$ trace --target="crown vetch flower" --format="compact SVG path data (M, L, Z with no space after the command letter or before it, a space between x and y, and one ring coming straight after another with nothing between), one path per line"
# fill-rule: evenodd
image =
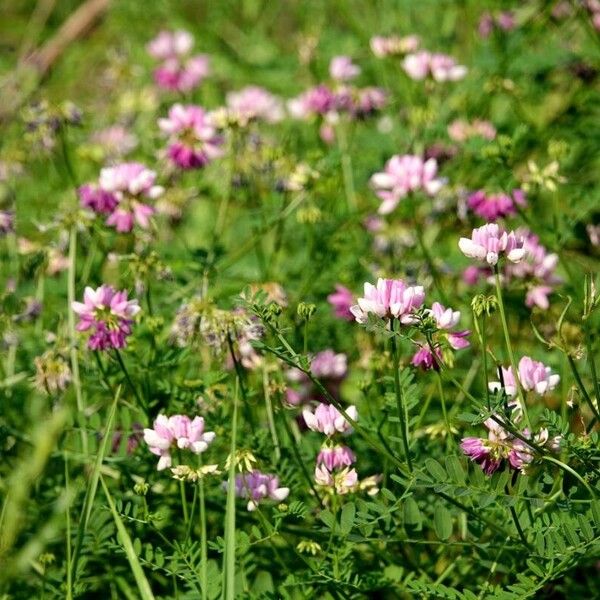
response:
M96 185L90 184L86 184L79 187L78 192L81 206L90 209L96 213L101 214L111 214L118 204L120 202L113 193L107 191Z
M411 192L422 191L431 196L435 195L443 185L444 181L437 177L438 165L436 160L432 158L424 161L422 157L414 155L394 155L385 164L384 171L376 173L371 177L371 184L379 198L383 201L378 212L382 214L388 214L394 210L401 199Z
M159 413L153 424L153 428L144 428L144 439L152 453L160 457L156 470L162 470L172 466L172 460L170 452L173 447L189 450L195 454L199 454L205 451L217 435L213 432L206 432L204 418L197 416L192 419L184 415L174 415L170 417Z
M349 289L339 284L335 284L335 292L327 296L327 300L332 307L335 315L337 318L349 321L353 321L354 317L350 310L350 309L354 302L353 294Z
M416 51L420 44L420 38L415 35L410 35L405 37L391 36L386 37L382 36L373 36L370 40L370 47L374 55L379 58L392 55L400 55Z
M343 468L352 465L356 461L356 457L352 450L346 446L342 445L328 446L327 445L322 447L317 457L317 466L322 465L326 467L330 471Z
M358 489L358 474L354 468L350 469L347 467L340 471L334 472L330 471L324 464L316 465L315 472L315 480L317 485L332 489L339 495L343 495L354 492Z
M160 60L188 54L192 49L194 41L192 35L188 32L184 30L168 31L163 30L159 32L157 36L147 44L147 52L154 58Z
M322 433L328 437L338 433L351 433L353 428L335 406L328 404L320 403L312 413L310 409L305 409L302 414L305 422L309 429ZM345 412L354 421L358 420L358 415L356 407L352 405L347 408Z
M517 189L510 195L501 193L487 195L484 190L479 190L469 195L467 202L468 207L476 214L489 222L493 222L500 218L514 215L517 211L517 206L523 206L526 204L524 191Z
M494 223L489 223L479 228L473 229L471 238L460 238L459 243L459 248L466 256L486 261L491 266L495 266L503 253L509 261L516 263L522 260L526 254L524 247L524 239L512 231L508 233L501 227Z
M140 311L137 299L128 300L126 291L117 291L109 285L103 285L95 290L89 286L84 289L84 302L72 302L72 308L79 316L79 321L76 327L78 331L86 331L91 330L92 334L88 341L88 347L93 350L105 350L113 348L125 348L127 338L132 332L133 317Z
M290 113L294 118L305 119L318 115L324 116L328 113L334 110L337 106L337 98L335 93L325 85L322 84L306 91L297 97L288 101L288 109Z
M367 323L369 313L382 318L395 318L404 324L413 324L415 320L414 312L422 306L425 294L423 286L407 286L403 280L384 279L379 278L375 286L368 282L364 283L364 297L357 299L358 304L351 307L351 311L358 323Z
M430 75L436 82L457 81L463 79L467 73L467 68L459 64L450 56L440 53L434 53L424 50L419 52L408 54L402 62L402 66L408 76L415 80L423 80Z
M167 151L167 155L174 164L183 169L190 169L203 167L216 158L222 155L222 139L217 133L207 114L201 107L193 105L184 105L177 103L170 108L168 118L161 118L158 122L160 129L169 136L169 145Z
M360 67L352 62L352 59L348 56L342 55L333 57L330 63L329 68L330 77L338 81L347 81L356 78L361 72Z
M258 86L248 86L236 92L229 92L226 97L227 106L229 110L233 115L238 123L244 124L250 121L259 119L271 123L279 122L284 116L283 106L281 100L262 87Z
M556 388L560 380L560 375L552 373L552 369L541 362L534 360L527 356L525 356L520 359L517 369L518 373L518 377L522 387L526 391L534 391L539 394L542 395ZM496 391L503 389L508 396L514 396L517 392L517 386L511 366L507 368L501 367L503 381L496 381L488 383L490 391Z
M251 472L236 475L235 482L235 488L236 496L243 498L248 499L247 508L250 512L256 510L260 501L264 499L270 499L279 502L281 502L287 498L290 491L288 487L280 487L279 479L276 475L270 474L265 474L256 470Z

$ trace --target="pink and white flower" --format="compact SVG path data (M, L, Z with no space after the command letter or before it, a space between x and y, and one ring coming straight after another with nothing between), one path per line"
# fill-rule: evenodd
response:
M552 373L552 369L541 362L534 360L527 356L521 358L517 367L518 377L522 387L526 391L534 391L539 394L542 395L556 388L560 381L560 375ZM517 392L517 386L511 366L507 368L501 367L502 373L502 381L489 382L489 389L494 392L503 389L508 396L515 396Z
M305 422L309 429L313 431L319 432L329 437L337 433L347 434L352 432L352 427L343 415L338 410L335 406L328 404L320 403L313 412L309 409L305 409L302 414ZM358 420L358 415L356 407L352 405L345 410L346 414L354 421Z
M342 469L353 464L356 460L356 457L352 450L346 446L342 445L329 446L325 445L321 449L317 457L317 466L321 465L325 466L327 470L332 471L335 469Z
M402 62L402 66L406 73L414 80L422 80L429 76L436 82L457 81L463 79L467 73L467 68L459 64L451 57L447 55L439 53L434 53L425 50L407 55Z
M460 238L459 243L459 248L467 257L474 258L485 261L491 266L496 265L501 255L505 255L508 260L514 263L520 262L526 254L524 247L524 239L512 231L508 233L496 223L491 223L475 229L472 232L471 238Z
M360 67L352 62L352 59L348 56L334 56L330 62L329 69L330 76L335 80L340 81L347 81L356 78L361 72Z
M127 338L132 332L133 319L141 310L136 299L128 300L126 291L117 291L109 285L103 285L95 290L89 286L84 289L84 302L72 302L72 309L79 317L79 321L76 327L77 331L93 331L88 341L88 348L95 350L107 350L112 348L119 349L125 347Z
M279 479L276 475L270 474L265 474L256 470L251 472L237 475L235 479L235 490L236 496L243 498L248 499L247 510L251 512L257 509L261 500L268 499L281 502L288 497L290 491L288 487L280 487Z
M281 100L262 87L256 86L249 86L235 92L229 92L226 97L226 101L228 110L236 121L242 125L254 120L262 120L268 123L274 123L282 120L284 116L284 110Z

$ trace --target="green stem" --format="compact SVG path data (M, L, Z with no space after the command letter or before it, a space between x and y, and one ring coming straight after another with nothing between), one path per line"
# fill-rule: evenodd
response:
M499 270L497 263L494 268L495 276L496 292L503 331L507 350L515 382L521 402L526 426L531 430L531 424L528 413L526 402L521 383L519 379L517 367L512 349L502 294Z
M596 420L600 420L600 415L593 401L589 395L585 387L578 371L574 360L571 355L567 354L567 358L572 372L578 387L584 399L589 406L593 413Z
M439 370L436 370L438 380L438 384L441 404L444 421L446 428L448 439L451 446L455 446L451 427L447 412L443 381Z
M408 431L408 427L400 378L400 360L396 337L394 334L391 339L393 362L394 380L396 401L400 432L406 460L409 471L412 473L413 469L408 440L409 435ZM394 327L394 321L392 321L392 330Z
M268 424L274 448L275 456L277 463L281 457L281 452L280 445L275 424L273 410L269 388L268 375L266 365L263 364L263 388Z
M200 575L202 596L202 600L206 600L208 596L207 547L207 537L206 514L204 487L204 478L202 475L199 480L199 492L200 514L201 538L201 570Z
M125 378L137 401L140 407L147 413L147 408L146 404L142 399L137 389L132 380L126 367L121 354L117 348L114 349L117 361L121 369L124 374Z
M337 136L339 148L341 155L341 162L344 187L347 205L349 212L355 212L357 209L357 202L353 176L352 160L349 151L347 134L345 124L342 124L337 127Z
M185 490L185 483L183 480L179 480L179 485L180 495L182 507L183 516L185 525L187 526L189 522L189 515L188 511L187 500Z

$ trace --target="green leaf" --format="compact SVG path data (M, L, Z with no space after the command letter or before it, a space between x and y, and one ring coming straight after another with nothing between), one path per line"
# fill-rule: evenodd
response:
M329 529L333 529L335 525L335 519L333 514L328 510L324 510L320 512L319 516L320 518L323 522Z
M444 469L436 460L430 458L425 460L425 466L427 470L437 481L441 482L446 481L447 477L446 471Z
M442 504L438 503L435 508L434 513L434 526L436 534L440 540L445 541L452 535L452 518L450 513L446 507Z
M341 512L340 525L341 534L346 535L350 532L353 526L355 518L356 512L356 508L354 503L351 502L344 505Z
M404 524L416 527L420 526L422 522L422 518L421 513L417 504L412 496L407 498L404 502L403 510Z

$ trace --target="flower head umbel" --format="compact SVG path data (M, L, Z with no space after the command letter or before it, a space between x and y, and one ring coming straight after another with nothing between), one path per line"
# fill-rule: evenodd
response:
M280 121L284 116L283 104L280 99L272 94L264 88L257 86L248 86L238 91L229 92L226 97L226 101L230 119L234 121L240 125L244 125L251 121L260 120L270 123L274 123Z
M347 81L356 78L361 72L360 67L354 64L349 56L335 56L331 61L329 67L329 72L332 79L339 81Z
M213 432L206 432L204 418L197 416L192 419L184 415L174 415L170 417L160 414L155 420L152 428L144 428L144 439L152 453L160 457L157 467L158 471L172 466L172 460L170 452L173 447L188 450L195 454L202 454L217 435Z
M288 102L288 109L290 113L294 118L307 119L318 115L323 116L334 110L337 106L337 99L336 95L330 88L325 85L320 85L306 91L299 96L293 99Z
M136 299L128 300L126 291L117 291L112 287L105 284L95 290L89 286L84 289L84 302L72 302L72 309L79 315L78 331L91 331L92 333L88 341L88 347L93 350L107 350L113 348L117 349L125 347L127 338L132 332L133 317L141 310Z
M176 104L170 108L168 118L159 119L158 123L161 130L169 136L169 144L167 154L170 160L181 169L190 169L203 167L216 158L222 155L222 140L206 113L200 106Z
M435 82L457 81L463 79L467 73L467 68L459 64L451 57L447 55L439 53L434 53L424 50L406 56L402 63L402 67L409 77L415 80L422 80L430 76Z
M378 212L382 214L388 214L394 210L400 201L411 192L422 191L431 196L435 195L443 185L443 180L437 177L437 162L434 158L424 161L422 157L414 155L395 155L385 163L384 171L373 174L371 178L371 184L379 198L383 201Z
M286 487L280 487L279 479L276 475L263 473L257 470L248 473L244 473L236 475L235 482L235 490L236 496L243 498L248 499L247 510L252 511L256 510L260 501L266 499L273 500L277 502L281 502L287 498L290 490Z
M517 211L517 207L522 207L526 204L524 191L518 189L514 189L511 195L501 193L495 194L486 194L484 190L479 190L469 195L467 202L468 207L477 215L489 222L493 222L500 218L515 215Z
M364 286L364 297L357 299L358 304L350 308L357 322L365 324L368 319L368 315L372 314L385 319L396 318L403 324L415 324L415 311L422 306L425 294L423 286L409 286L402 280L385 279L379 278L376 285L366 282Z
M330 471L343 468L352 465L356 461L356 457L352 450L346 446L342 445L324 445L321 449L317 457L317 466L322 465L326 467Z
M560 375L552 373L551 368L536 360L524 355L520 360L517 369L519 381L522 387L526 391L534 391L541 395L553 390L557 386L560 381ZM507 368L501 367L502 381L489 382L489 387L490 391L497 391L501 389L509 396L515 396L517 392L517 386L511 366Z
M410 35L405 37L393 36L373 36L370 40L370 46L371 50L376 57L381 58L388 56L400 56L417 50L420 44L420 40L418 36L414 35Z
M485 261L491 266L496 265L501 255L505 255L509 261L516 263L522 260L526 253L524 246L524 239L512 231L507 233L503 228L494 223L490 223L472 231L471 238L460 238L459 243L459 248L466 256Z
M174 32L162 31L148 44L147 49L150 55L154 58L162 61L160 65L154 72L154 78L158 86L167 90L183 92L194 90L210 73L209 57L202 54L191 56L191 51L194 43L193 38L188 32L179 30Z
M320 403L313 412L309 409L305 409L302 414L305 422L309 429L322 433L327 436L331 436L337 433L351 433L352 427L343 415L338 410L335 406L323 403ZM355 406L349 406L345 412L355 422L358 418L358 414Z
M78 193L82 207L91 209L94 212L98 214L106 214L110 215L115 209L119 202L117 198L113 193L109 192L94 184L86 184L79 187Z
M329 303L333 309L335 317L349 321L353 321L354 317L350 310L350 309L354 302L354 298L352 292L347 288L339 284L335 284L335 291L326 297Z

